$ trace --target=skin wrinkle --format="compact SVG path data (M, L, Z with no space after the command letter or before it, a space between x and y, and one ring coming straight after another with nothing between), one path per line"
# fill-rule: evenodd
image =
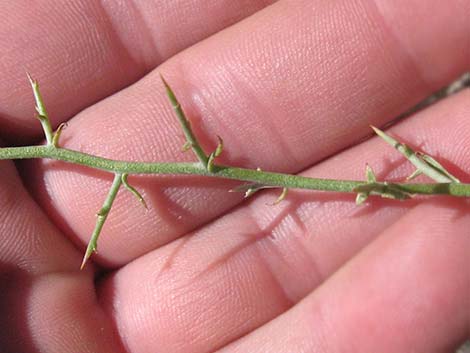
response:
M400 46L402 51L407 54L410 59L415 65L416 71L420 76L422 81L435 90L439 88L437 84L443 69L454 73L447 76L454 78L457 77L464 72L457 72L451 67L445 67L444 62L440 59L435 59L430 55L428 47L424 50L420 42L420 33L418 32L437 30L443 33L457 33L452 31L442 31L441 22L434 22L427 26L414 26L415 32L407 31L408 35L404 36L402 33L406 30L405 26L410 24L405 22L410 15L409 12L402 10L407 8L407 1L399 0L392 3L386 0L376 0L374 1L363 1L375 7L375 12L381 19L382 24L389 34ZM460 58L466 58L467 69L470 69L470 23L467 16L470 15L470 7L466 1L451 0L446 7L439 10L443 12L438 16L434 16L431 3L427 6L416 7L416 13L412 14L417 21L422 21L426 16L426 19L434 18L438 21L440 21L447 16L452 16L453 20L450 24L455 23L464 23L468 26L467 35L462 38L446 38L449 42L454 41L458 46L464 46ZM462 8L462 11L453 11L453 8ZM467 9L463 10L465 5L467 5ZM399 6L401 2L405 6ZM464 30L458 33L465 33ZM437 71L436 68L442 69Z
M112 19L112 15L107 11L102 1L97 1L96 6L100 15L104 18L103 21L107 26L107 31L103 31L111 37L110 42L114 44L116 53L120 58L125 57L132 67L137 68L138 77L134 80L128 83L126 87L135 82L149 72L151 68L145 60L143 54L139 57L134 57L133 51L125 43L119 32L116 30L115 23ZM134 0L126 3L128 5L128 9L127 13L132 14L134 17L129 20L129 23L141 23L140 13L135 11L135 5ZM149 44L147 41L150 36L150 32L147 27L139 30L140 36L140 41L143 37L146 45L140 45L142 48ZM161 62L162 59L158 58L156 62ZM155 47L149 46L153 52Z
M381 0L377 0L371 1L364 0L363 3L366 8L368 8L370 16L378 26L382 28L383 33L386 33L387 37L392 39L396 43L395 47L400 49L401 52L405 54L408 58L409 65L413 66L413 71L418 74L419 80L423 85L429 86L429 83L426 85L426 81L423 75L423 71L419 69L419 66L416 62L415 57L408 48L405 44L402 39L398 34L399 33L392 28L394 28L393 23L387 20L387 16L379 4ZM394 65L391 67L395 67Z
M275 255L277 259L279 259L287 265L289 264L283 258L283 254L276 249L275 240L275 232L280 227L285 213L283 212L277 216L270 219L269 223L265 225L261 225L257 217L256 218L251 211L246 213L246 220L253 226L247 227L253 230L243 235L247 240L242 242L238 245L222 255L219 260L212 262L201 274L207 274L228 262L239 254L244 252L251 248L257 253L256 257L259 259L261 266L265 268L266 272L270 274L270 278L274 286L274 291L279 292L286 304L286 308L291 307L298 299L298 294L294 294L290 289L286 287L286 282L282 281L282 275L276 272L275 268L269 260L269 256ZM319 279L322 277L315 271L316 267L312 266L312 272L317 274ZM195 277L196 281L200 275ZM269 249L268 253L264 251Z
M153 39L151 34L152 32L141 9L139 7L136 1L133 0L129 1L102 0L98 3L102 11L107 16L108 20L111 24L116 37L120 42L124 43L124 37L127 33L119 31L118 27L112 19L113 19L112 13L117 12L115 7L111 9L106 6L117 6L122 10L118 11L122 14L125 12L126 19L118 21L121 23L131 23L138 27L138 30L134 29L139 35L140 44L135 47L130 42L127 46L127 53L130 57L139 55L139 59L135 58L133 61L142 62L144 66L144 72L147 73L151 71L155 66L155 62L162 63L166 57L161 54ZM152 60L147 59L151 56ZM131 38L135 41L136 38Z
M301 217L300 210L305 203L302 199L302 194L292 190L281 204L274 206L266 202L272 192L264 192L248 205L250 212L250 220L256 223L261 235L256 237L260 240L255 243L260 253L259 257L264 259L269 267L273 277L276 278L284 293L292 305L300 300L310 291L325 280L325 275L312 252L307 249L308 239L311 235L306 220ZM297 273L297 268L309 268L308 273ZM298 285L300 277L302 285ZM295 258L291 256L295 252ZM249 235L253 237L255 233Z
M424 78L423 73L411 52L404 45L398 36L397 31L393 31L393 25L389 26L388 22L384 13L380 11L379 7L377 4L380 0L371 1L363 0L362 4L369 20L377 27L382 35L383 41L379 41L375 44L381 46L386 58L393 58L395 52L400 52L402 55L401 60L403 61L399 64L394 60L387 60L387 70L393 71L393 77L407 77L400 81L401 89L394 87L390 88L390 95L408 97L407 91L411 92L417 90L427 92L419 96L414 100L408 103L406 109L410 108L416 104L426 96L440 87L434 83L433 84ZM413 72L415 75L412 80L405 79L409 76L408 72ZM393 117L398 115L404 110L403 106L401 111L393 111ZM384 46L385 39L393 45Z

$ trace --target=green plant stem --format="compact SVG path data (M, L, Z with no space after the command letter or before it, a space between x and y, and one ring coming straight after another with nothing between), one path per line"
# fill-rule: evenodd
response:
M200 145L191 128L191 125L189 121L186 117L182 108L174 93L162 75L160 75L162 81L165 87L167 95L174 111L178 119L190 148L191 148L203 166L207 167L209 158L204 151Z
M48 114L45 107L41 92L40 91L38 82L35 80L28 73L28 78L30 82L32 88L35 101L36 105L37 118L38 118L42 126L48 145L53 144L54 136L52 128Z
M214 164L215 158L221 154L223 149L223 140L218 136L218 147L208 155L199 143L184 112L173 91L161 75L166 92L187 140L182 150L192 149L200 163L152 163L113 160L59 147L60 134L65 124L61 124L54 134L37 82L28 75L33 90L36 106L37 116L42 125L47 142L44 146L7 147L0 149L0 159L22 159L45 158L76 164L106 171L114 174L114 181L100 211L81 266L82 269L90 257L96 250L99 236L119 190L122 184L130 192L146 207L143 197L127 180L128 174L188 174L239 180L249 183L240 186L232 191L244 191L247 198L263 188L281 188L282 192L274 204L283 200L290 188L324 191L357 193L356 203L361 204L371 195L377 195L382 197L403 200L417 194L434 195L446 195L464 197L470 197L470 184L463 184L446 170L443 166L431 157L420 152L416 152L379 129L372 127L378 135L404 155L417 169L408 179L420 174L427 175L439 183L427 184L419 184L378 182L370 166L366 168L366 181L323 179L262 171L258 169L248 169Z
M221 165L215 165L212 173L199 163L158 163L132 162L113 160L67 149L44 145L40 146L12 147L0 148L0 159L22 159L47 158L81 165L110 172L116 174L190 174L239 180L284 188L293 188L323 191L345 192L356 193L356 188L369 183L365 181L341 180L312 178L301 176L269 172L251 169L240 168ZM392 185L398 187L403 191L411 194L440 195L447 195L463 197L470 197L470 184L458 183L389 183L385 185Z
M111 187L100 211L98 212L96 224L89 242L81 265L81 269L83 269L86 263L93 253L96 252L97 246L97 241L115 199L122 183L122 174L115 174L113 182Z
M424 174L439 183L447 183L460 182L459 180L449 173L436 161L432 157L422 154L421 155L421 159L416 152L407 145L396 140L379 129L373 126L371 126L375 133L379 136L386 142L393 147L408 159L408 161L414 165L417 169L418 174ZM429 163L427 159L431 159L433 163Z

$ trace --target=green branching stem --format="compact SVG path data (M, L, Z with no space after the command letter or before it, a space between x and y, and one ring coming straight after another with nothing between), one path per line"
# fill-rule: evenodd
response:
M106 220L122 183L122 174L116 173L113 182L106 198L101 209L97 214L97 220L91 237L89 242L81 265L81 269L83 269L86 263L93 253L96 252L97 246L97 241Z
M44 158L67 162L105 171L114 174L114 179L108 194L101 209L98 213L96 224L86 250L81 267L82 269L90 257L96 250L99 236L119 190L122 185L130 192L147 208L144 198L127 180L129 174L187 174L238 180L246 183L230 191L244 191L247 198L260 190L270 188L279 188L283 190L274 204L281 202L286 196L289 189L305 189L323 191L357 193L356 203L361 204L371 195L400 200L419 194L430 195L446 195L464 197L470 197L470 184L462 184L440 164L430 156L414 151L377 128L372 127L378 135L404 155L417 169L408 179L424 173L438 183L424 184L378 182L370 166L366 167L366 181L323 179L263 171L259 169L249 169L215 164L215 160L223 151L223 141L219 136L217 149L208 155L202 148L192 130L191 125L174 93L166 81L162 78L168 97L177 116L186 138L184 150L191 148L198 159L199 163L154 163L113 160L59 147L59 140L64 124L60 125L54 134L37 82L28 75L33 91L36 104L37 116L43 128L47 144L40 146L10 147L0 148L0 160Z
M206 168L199 163L154 163L121 161L104 158L64 148L57 148L49 146L28 146L24 147L14 147L0 148L0 159L23 159L44 158L58 160L102 170L117 174L189 174L232 179L283 188L292 188L325 191L357 193L357 188L367 185L367 181L342 180L311 178L302 176L269 172L259 170L234 167L222 165L214 165L213 172L209 172ZM411 194L438 195L444 194L453 196L470 197L470 184L458 183L381 183L381 185L389 185Z

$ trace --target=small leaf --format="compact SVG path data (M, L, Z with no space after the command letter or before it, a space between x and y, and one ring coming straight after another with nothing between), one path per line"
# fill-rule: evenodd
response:
M288 191L288 188L283 188L281 193L274 203L272 204L273 206L278 204L282 201L284 200L287 195Z
M356 201L355 199L356 205L360 205L364 203L367 199L369 195L368 193L363 192L359 192L356 197Z
M210 173L214 172L214 159L216 158L215 153L216 152L213 152L209 155L206 168Z
M56 147L60 147L58 146L60 135L61 137L61 133L63 130L67 125L67 123L61 123L58 127L53 136L52 143L53 146Z
M187 150L191 149L192 145L188 140L187 142L184 142L186 143L182 146L181 151L184 152L189 151Z
M244 184L236 187L228 191L231 192L243 192L245 193L244 198L247 198L251 196L258 191L262 189L270 188L274 188L272 187L257 183L247 183L249 184Z
M220 156L223 150L223 140L219 137L221 136L217 136L218 140L218 144L216 150L210 154L208 159L207 166L207 170L212 173L213 172L215 171L214 166L214 161L216 157Z
M251 188L249 189L245 192L244 198L247 198L251 196L256 193L256 192L260 190L260 189Z
M427 163L429 166L435 169L446 176L454 182L456 183L460 183L460 180L458 179L447 171L442 165L433 158L430 156L420 152L416 152L417 156Z
M143 197L134 187L129 184L127 179L129 174L125 173L121 176L122 183L128 191L130 191L144 207L145 209L149 209L148 208L144 198Z
M420 175L423 174L419 169L416 169L411 175L406 178L406 181L409 181L414 179Z
M218 140L218 144L216 149L214 153L215 158L216 157L219 157L221 154L223 150L224 145L223 140L220 136L217 135Z
M366 178L367 182L371 183L375 183L377 180L375 175L371 167L367 164L366 167Z

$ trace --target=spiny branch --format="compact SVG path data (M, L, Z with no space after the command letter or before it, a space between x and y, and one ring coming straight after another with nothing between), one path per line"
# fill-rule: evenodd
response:
M40 91L38 82L34 79L32 77L28 72L27 75L32 88L35 101L35 109L37 114L36 116L39 120L42 126L48 145L53 145L53 141L54 137L51 125L43 100L42 95Z
M28 75L33 91L38 117L43 128L47 143L42 146L8 147L0 149L0 159L17 159L48 158L81 165L114 173L114 179L103 205L97 215L97 220L85 253L81 267L82 269L90 257L96 250L99 237L119 190L122 185L130 192L147 208L144 198L127 180L129 174L188 174L239 180L247 183L228 191L243 191L248 198L262 189L279 188L283 191L273 204L281 202L287 195L288 189L293 188L326 191L356 193L356 204L363 204L370 195L399 200L403 200L419 194L428 195L446 195L462 197L470 197L470 184L462 183L433 158L421 152L417 152L378 129L372 127L379 136L405 156L417 169L407 180L423 173L438 183L418 183L420 184L379 182L371 168L367 164L365 181L322 179L263 171L259 168L255 170L215 164L215 160L223 151L223 140L218 136L218 146L214 152L207 154L200 145L173 91L163 77L162 78L167 94L180 123L186 138L183 150L192 149L198 159L199 163L150 163L112 160L60 147L59 140L61 132L65 125L61 124L54 134L37 82Z
M115 174L113 182L111 187L106 198L102 207L97 214L97 220L90 240L87 247L80 269L83 269L86 263L90 257L97 249L97 242L102 229L107 218L122 183L122 174Z
M167 95L172 106L179 121L187 141L183 146L181 150L186 151L191 148L202 165L211 173L216 172L214 161L222 152L223 148L223 141L221 137L217 135L218 141L218 145L215 151L207 155L201 146L194 133L192 130L190 121L186 117L184 112L172 89L161 74L160 77L165 87Z
M189 121L186 117L184 112L172 89L165 80L163 76L160 76L162 81L164 85L170 102L174 110L179 121L187 141L185 145L183 146L183 150L192 149L194 153L200 162L203 166L207 167L209 158L208 157L200 145L193 132Z

